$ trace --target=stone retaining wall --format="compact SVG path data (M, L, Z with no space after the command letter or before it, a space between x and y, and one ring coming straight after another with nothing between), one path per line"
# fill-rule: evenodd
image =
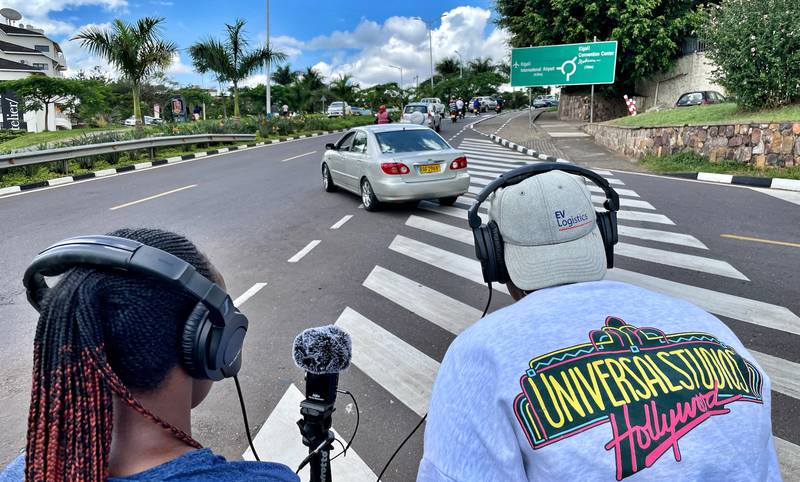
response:
M643 127L637 128L614 126L603 124L587 124L584 130L595 137L595 142L629 157L639 159L648 154L653 154L658 156L683 152L692 152L707 157L712 162L725 159L732 160L761 167L766 166L779 166L783 167L800 165L800 122L793 123L762 123L692 126Z
M590 104L591 96L583 94L566 94L562 93L560 97L558 114L561 120L568 120L585 122L589 122L590 118ZM623 98L611 99L595 94L594 119L595 122L600 122L628 115L627 107ZM643 99L637 98L637 104Z

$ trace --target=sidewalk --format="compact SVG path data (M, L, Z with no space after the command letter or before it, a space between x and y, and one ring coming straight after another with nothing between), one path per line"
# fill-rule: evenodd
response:
M534 127L530 129L527 111L510 119L505 126L500 126L495 123L485 122L478 125L474 128L486 134L495 134L515 143L554 157L565 159L576 164L598 168L646 172L646 169L622 156L594 143L593 138L581 130L582 122L560 121L557 116L557 112L544 112L535 120Z

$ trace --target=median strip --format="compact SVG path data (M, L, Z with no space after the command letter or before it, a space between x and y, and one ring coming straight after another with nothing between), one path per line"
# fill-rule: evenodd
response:
M113 211L145 202L178 192L193 188L197 186L196 184L190 185L175 189L165 192L134 201L120 205L111 208L109 209Z

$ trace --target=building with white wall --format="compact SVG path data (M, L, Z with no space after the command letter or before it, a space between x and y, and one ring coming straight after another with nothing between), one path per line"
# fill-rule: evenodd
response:
M33 75L62 76L67 68L66 60L59 44L45 35L43 31L31 25L0 23L0 81L21 79ZM44 111L24 112L24 120L27 124L27 130L33 132L43 131L45 127L45 118ZM60 113L56 105L50 104L48 111L48 123L51 127L55 126L60 129L71 129L71 124L67 117Z

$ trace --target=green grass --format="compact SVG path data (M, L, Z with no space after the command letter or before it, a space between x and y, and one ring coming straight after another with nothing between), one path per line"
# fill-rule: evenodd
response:
M106 131L118 131L126 128L121 127L117 127L112 129L106 128L84 128L68 130L48 131L36 133L29 133L7 141L0 144L0 151L10 151L43 144L62 141L72 138L80 137L85 134L99 133Z
M730 160L711 162L706 158L692 153L680 153L659 157L650 155L641 160L640 164L657 173L700 172L707 172L766 177L772 177L796 179L800 179L800 166L781 168L783 167L760 168Z
M657 112L641 113L635 116L628 116L609 121L612 125L636 127L664 126L673 125L697 125L731 123L766 123L787 121L800 122L800 104L791 105L771 110L755 111L741 111L736 103L724 103L702 106L673 108Z

